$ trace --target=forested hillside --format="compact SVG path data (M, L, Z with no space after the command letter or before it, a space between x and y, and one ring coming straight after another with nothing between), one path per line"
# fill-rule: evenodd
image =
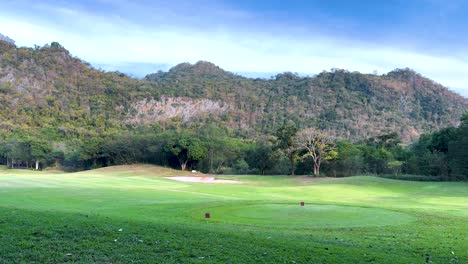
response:
M252 79L229 73L208 62L199 62L193 65L185 63L176 66L167 72L160 72L148 75L144 80L137 80L120 73L96 70L85 62L71 56L67 50L55 42L49 46L30 48L18 48L8 42L0 41L0 129L4 132L19 130L24 131L43 131L58 133L57 137L78 137L89 134L94 135L119 130L128 126L162 124L174 122L187 123L198 121L213 122L233 129L238 135L251 136L267 133L272 133L286 121L290 120L300 127L313 127L324 130L333 135L354 140L396 131L405 141L417 136L421 133L456 124L464 111L468 110L468 101L438 84L408 69L396 70L382 76L337 70L321 73L313 77L301 77L292 73L283 73L269 79Z
M202 61L195 64L182 63L165 72L150 73L143 79L136 79L119 72L104 72L73 56L57 42L41 47L17 48L12 41L0 41L0 162L11 167L32 167L60 166L73 170L118 164L145 162L184 168L196 168L206 172L265 173L308 173L311 169L310 159L315 159L314 174L320 175L319 166L323 160L328 174L345 176L363 172L377 174L405 169L409 173L415 172L427 175L452 175L450 170L440 171L409 167L412 154L402 147L415 140L422 134L458 125L462 116L468 109L468 100L409 69L398 69L383 75L365 74L335 69L308 78L291 73L279 74L269 79L255 79L243 77L226 71L211 63ZM450 153L442 159L438 157L440 151L424 145L426 160L417 161L422 164L434 164L437 159L449 168ZM309 149L312 136L327 141L323 155L317 158ZM460 138L452 137L445 142L451 142Z
M249 79L225 71L208 62L199 62L193 65L181 64L173 68L168 73L162 72L148 75L146 79L156 85L157 89L171 96L182 96L195 99L210 99L228 105L225 112L219 117L229 126L249 133L272 132L287 120L291 120L301 127L314 127L343 138L356 139L379 135L383 133L396 132L406 140L416 137L422 132L457 124L460 117L468 108L468 100L450 91L444 87L408 69L396 70L381 76L335 69L330 72L323 72L314 77L301 77L292 73L283 73L269 79Z
M53 138L78 138L83 136L109 133L111 129L117 129L121 127L125 109L131 104L133 98L140 94L144 94L144 83L118 73L104 72L94 69L88 64L70 55L68 51L55 42L50 46L30 48L18 48L8 43L0 41L0 130L7 133L17 131L41 133Z

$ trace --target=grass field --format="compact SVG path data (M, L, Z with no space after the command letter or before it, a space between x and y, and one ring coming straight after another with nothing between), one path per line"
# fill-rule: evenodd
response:
M354 177L338 179L277 176L224 176L220 178L241 180L243 184L213 184L180 182L167 179L161 176L184 176L182 172L146 165L113 167L77 173L39 172L0 169L0 263L90 263L351 263L468 263L468 183L456 183L407 182L371 177ZM204 219L205 212L210 212L212 218ZM298 204L302 201L306 202L304 208Z

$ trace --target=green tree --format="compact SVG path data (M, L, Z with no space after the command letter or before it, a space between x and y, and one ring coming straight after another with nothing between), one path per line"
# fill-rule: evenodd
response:
M98 159L102 157L102 147L105 139L93 137L81 143L81 145L79 149L80 159L84 161L90 162L91 168L97 168L98 164L97 163Z
M335 168L337 176L347 176L356 175L362 172L364 167L363 153L362 152L358 145L356 145L348 141L339 141L336 145L336 150L338 154L336 158L333 163L337 167Z
M388 168L392 170L395 176L398 176L401 170L401 168L404 163L400 161L396 160L392 160L394 161L389 161L387 164Z
M228 151L232 150L225 145L227 145L226 141L228 141L226 133L222 128L213 124L209 124L200 129L200 134L202 135L201 139L204 142L207 149L208 167L208 172L212 173L216 170L220 168L225 161L224 157Z
M387 166L387 163L393 159L392 153L382 147L377 148L374 146L365 145L361 145L361 150L363 154L364 163L366 164L366 171L371 173L378 174L382 174Z
M282 150L282 151L286 156L289 160L290 164L290 174L293 175L295 174L295 164L298 158L298 151L296 143L296 137L298 130L296 126L291 124L287 124L280 127L277 131L276 136L278 140L277 143L277 147Z
M15 162L18 167L22 161L26 164L26 167L29 167L29 162L31 158L31 146L29 140L28 140L24 138L12 138L9 143L10 145L10 156L12 160L12 168L13 168L15 164Z
M258 140L252 148L248 151L247 156L247 161L250 168L254 168L259 170L260 174L264 175L266 170L274 167L276 160L273 154L273 149L271 143L265 140Z
M461 124L457 132L457 139L449 143L448 150L451 165L452 173L451 180L468 180L468 118L468 112L461 119Z
M203 158L206 152L206 149L200 139L194 137L190 135L176 135L175 137L171 138L169 142L167 143L165 147L167 151L177 157L181 168L181 170L186 170L187 164L190 162L195 162Z
M442 129L431 134L430 140L427 147L431 152L437 152L446 153L448 152L448 148L449 142L456 140L458 135L458 130L462 129L462 125L459 129L452 127Z
M35 163L35 170L39 170L39 164L41 161L44 162L47 160L52 151L52 149L50 145L47 141L43 140L35 139L36 138L30 140L31 147L31 157L34 159Z

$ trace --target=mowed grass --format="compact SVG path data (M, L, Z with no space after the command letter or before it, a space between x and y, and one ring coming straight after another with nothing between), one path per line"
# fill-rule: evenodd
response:
M243 184L212 184L179 182L163 178L170 176L185 176L191 174L149 165L134 165L113 167L77 173L39 172L0 169L0 263L266 263L468 263L468 183L436 183L399 181L372 177L354 177L338 179L279 176L223 176L219 178L240 180ZM203 217L208 211L211 215L210 220ZM302 200L306 206L299 206Z

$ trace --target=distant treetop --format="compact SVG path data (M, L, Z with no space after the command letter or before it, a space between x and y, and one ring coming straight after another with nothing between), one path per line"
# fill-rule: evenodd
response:
M0 41L8 42L9 43L13 45L15 45L15 41L7 36L4 35L0 33Z

